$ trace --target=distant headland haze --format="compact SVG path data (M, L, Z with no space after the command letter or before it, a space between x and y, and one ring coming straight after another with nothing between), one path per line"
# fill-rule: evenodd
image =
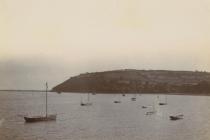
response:
M52 91L60 93L61 92L83 92L104 93L167 93L194 94L199 95L203 94L208 95L210 92L210 72L192 71L181 71L159 70L144 70L126 69L121 70L117 70L100 72L88 73L81 74L77 76L71 77L67 80L51 89Z

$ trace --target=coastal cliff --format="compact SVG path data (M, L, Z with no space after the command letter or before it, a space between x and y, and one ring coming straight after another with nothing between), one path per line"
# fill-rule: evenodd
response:
M119 70L100 72L91 73L87 73L81 74L77 76L71 77L67 80L53 88L52 91L57 92L81 92L104 93L179 93L202 94L206 94L210 93L210 72L190 71L179 71L157 70L140 70L126 69L124 70Z

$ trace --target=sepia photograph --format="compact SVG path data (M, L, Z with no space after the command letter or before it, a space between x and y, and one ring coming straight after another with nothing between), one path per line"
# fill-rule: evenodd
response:
M0 140L210 140L210 0L0 0Z

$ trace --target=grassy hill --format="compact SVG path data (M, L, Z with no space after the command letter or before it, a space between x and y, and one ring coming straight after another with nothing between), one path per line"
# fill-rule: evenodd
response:
M136 93L134 92L141 93L173 93L171 92L197 94L210 93L210 72L188 71L179 71L157 70L140 70L126 69L124 70L119 70L100 72L80 74L80 75L73 77L54 87L51 91L60 92L84 92L107 93Z

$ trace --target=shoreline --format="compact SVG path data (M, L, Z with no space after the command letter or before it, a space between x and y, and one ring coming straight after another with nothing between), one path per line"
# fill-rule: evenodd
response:
M145 94L158 95L182 95L197 96L210 96L210 93L171 93L173 92L167 93L162 92L158 93L153 92L155 93L121 93L105 92L107 93L103 92L88 92L90 91L84 92L80 92L76 91L66 92L68 91L58 93L57 91L48 90L47 92L57 93L58 94L67 93L72 94L70 93L77 94L86 94L90 93L93 94L91 93L98 94L128 94L126 95L133 94L142 94L147 95ZM9 92L46 92L46 90L0 90L0 92L4 91Z
M111 93L107 93L99 92L101 93L93 92L61 92L59 93L55 91L50 91L48 92L53 92L58 94L67 93L72 94L70 93L77 94L89 94L87 93L93 94L91 93L98 94L117 94L115 95L119 94L123 94L127 95L132 94L142 94L147 95L145 94L156 95L182 95L197 96L210 96L210 93L200 93L198 94L194 93L196 94L190 93L113 93L109 92Z

